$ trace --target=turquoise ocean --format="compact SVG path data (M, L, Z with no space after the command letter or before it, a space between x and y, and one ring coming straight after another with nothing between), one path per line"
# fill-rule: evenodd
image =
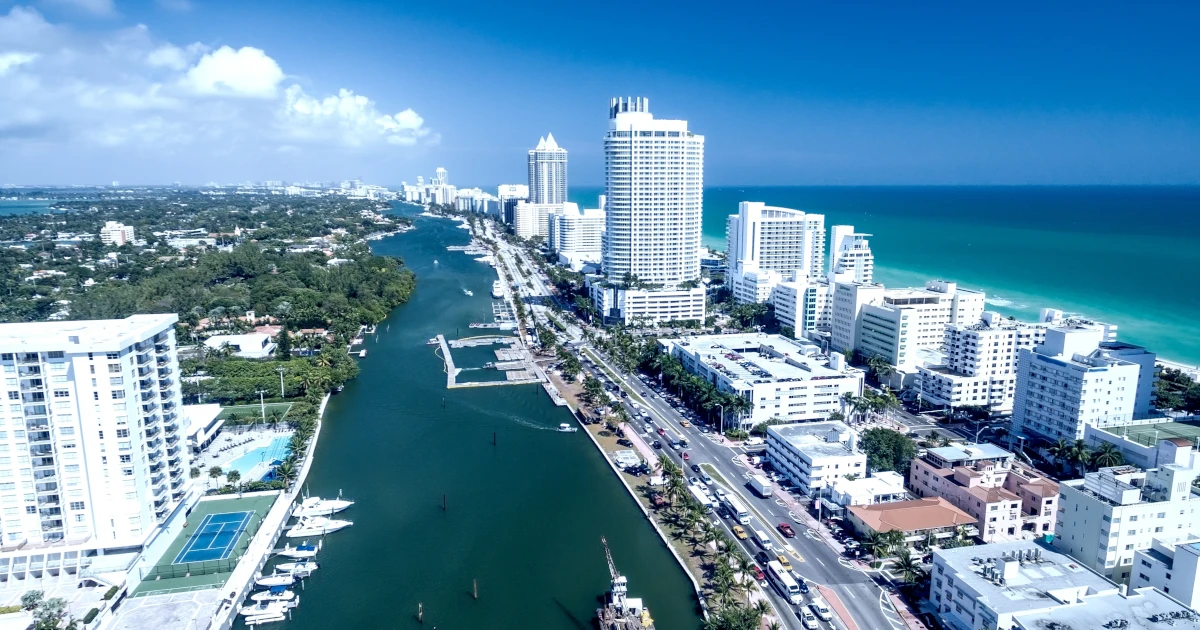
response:
M1119 339L1146 346L1164 359L1200 365L1200 187L709 187L704 193L703 244L724 252L726 216L736 213L739 201L755 201L824 214L826 226L848 224L873 235L869 241L876 258L876 280L890 286L920 286L930 279L946 279L987 292L990 309L1021 319L1035 319L1040 308L1056 308L1117 324ZM594 208L602 187L577 187L570 191L570 200Z

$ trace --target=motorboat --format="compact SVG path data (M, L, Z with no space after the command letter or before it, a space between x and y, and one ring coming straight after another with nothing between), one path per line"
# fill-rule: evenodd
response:
M276 566L276 571L289 573L301 578L306 577L319 568L319 564L311 560L303 560L296 562L282 563Z
M331 519L324 517L309 517L303 519L289 530L286 536L290 538L319 536L338 531L353 524L351 521Z
M307 559L315 557L318 551L318 547L314 545L303 544L295 547L287 546L275 552L278 555L293 559Z
M354 504L354 501L342 499L323 499L319 497L308 497L303 500L293 513L292 516L299 518L327 516L343 511Z
M296 581L296 576L289 573L277 573L270 575L259 575L254 582L256 586L263 588L269 588L279 586L287 587L293 585Z
M289 602L281 601L258 601L251 605L245 606L239 610L239 614L245 616L260 616L281 614L285 613L288 609L298 605L298 597Z
M473 292L470 290L464 288L463 291L464 295L469 296L473 296Z
M261 591L254 593L250 596L251 600L257 602L268 601L275 601L290 602L294 600L298 605L298 598L295 593L289 590L284 586L275 586L266 591Z
M557 430L561 432L574 432L578 431L578 427L574 427L567 423L563 423L559 425Z
M268 623L273 623L285 621L289 617L284 613L280 612L278 613L271 613L260 615L253 615L245 617L244 621L247 626L255 626Z

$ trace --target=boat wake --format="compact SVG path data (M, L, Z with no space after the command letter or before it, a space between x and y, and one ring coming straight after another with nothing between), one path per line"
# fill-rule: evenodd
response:
M557 427L541 425L515 414L504 413L470 404L464 404L465 407L480 415L505 420L532 429L546 431L559 431Z

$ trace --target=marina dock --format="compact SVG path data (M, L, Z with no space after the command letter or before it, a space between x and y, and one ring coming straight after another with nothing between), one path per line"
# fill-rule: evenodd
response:
M527 350L520 346L520 339L516 337L503 337L495 336L472 338L457 340L447 340L444 335L440 334L435 337L444 361L447 378L447 389L471 387L481 387L540 383L542 380ZM487 381L457 382L457 378L463 370L455 366L450 348L463 348L498 344L496 343L511 344L518 346L499 349L494 351L498 361L490 366L505 373L505 380Z

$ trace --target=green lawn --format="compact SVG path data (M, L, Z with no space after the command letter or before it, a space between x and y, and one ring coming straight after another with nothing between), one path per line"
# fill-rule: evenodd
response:
M255 404L249 405L239 405L227 407L223 407L217 418L228 419L231 414L238 414L241 418L246 419L252 416L260 419L263 412L262 406ZM280 410L285 416L290 409L293 403L287 402L281 403L265 403L265 411L268 415L274 410Z

